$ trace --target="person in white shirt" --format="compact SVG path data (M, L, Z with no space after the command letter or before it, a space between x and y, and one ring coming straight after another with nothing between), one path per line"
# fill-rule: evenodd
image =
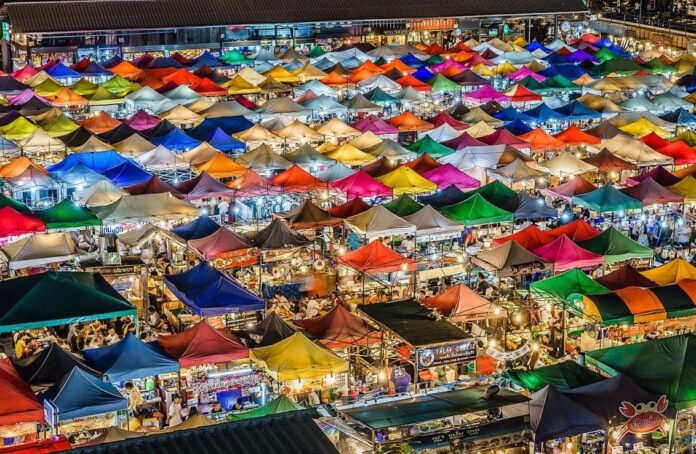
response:
M306 318L311 318L316 317L321 309L322 306L315 296L310 299L307 304L306 311Z
M217 210L223 222L227 222L229 211L230 206L229 202L224 199L221 199L217 206Z
M168 426L174 426L182 423L183 419L182 412L182 407L181 403L182 401L181 397L177 395L174 398L168 410Z

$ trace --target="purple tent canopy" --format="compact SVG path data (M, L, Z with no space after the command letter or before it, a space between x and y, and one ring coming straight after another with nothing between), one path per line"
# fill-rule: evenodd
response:
M215 197L230 197L234 194L234 190L226 186L222 183L216 180L205 172L203 172L195 178L176 184L175 188L184 195L180 197L186 200L191 200Z
M491 101L502 102L509 102L510 98L504 94L500 93L491 86L490 85L486 85L478 89L470 92L468 92L463 94L462 98L483 103Z
M460 189L475 189L480 187L480 181L470 176L448 163L439 167L423 173L422 176L432 182L437 184L439 189L443 189L451 185L453 185Z
M125 121L125 123L135 130L142 131L156 127L161 121L158 117L152 115L143 110L138 110L135 114Z
M471 136L465 132L460 136L445 142L442 144L457 151L467 147L485 147L489 145Z
M45 103L50 105L50 101L43 97L35 94L31 88L27 88L18 95L9 101L10 105L15 106L19 106L24 104L30 100L35 97Z
M373 178L362 170L361 169L349 176L330 183L330 187L345 192L348 198L359 197L391 196L393 192L391 188Z
M430 71L435 74L443 71L451 67L455 67L462 72L468 69L463 65L452 59L447 59L439 64L430 67Z
M578 50L567 56L569 61L576 63L583 63L588 61L592 63L599 64L600 62L598 59L584 50Z
M531 70L528 67L524 66L518 70L514 72L507 75L506 77L511 80L515 82L519 82L527 77L531 77L533 79L538 82L542 82L547 79L542 75L536 73Z
M400 129L387 123L375 115L371 115L355 123L351 124L352 127L363 132L371 131L373 134L379 135L398 134Z

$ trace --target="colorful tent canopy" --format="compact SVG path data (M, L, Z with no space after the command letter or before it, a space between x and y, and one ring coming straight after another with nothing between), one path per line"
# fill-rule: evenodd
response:
M302 329L306 333L314 338L319 339L321 343L330 348L344 348L353 345L365 345L380 342L382 337L381 333L372 327L365 321L352 314L344 305L338 304L329 313L313 318L305 319L297 321L296 325Z
M382 205L394 214L400 217L404 217L412 214L418 211L424 207L406 194L402 194L402 195L395 199Z
M461 284L457 284L449 289L435 296L422 300L421 304L437 310L446 316L452 321L456 323L465 323L469 321L484 320L503 317L507 317L507 311L494 304L482 297L466 286Z
M75 202L69 199L65 199L52 207L41 211L37 211L36 216L44 222L47 230L56 229L66 229L82 227L97 226L102 222L89 210Z
M563 392L606 380L603 376L585 367L581 366L575 361L568 360L551 365L529 370L509 369L503 373L516 384L532 392L538 391L548 385L552 386L558 390Z
M457 222L450 220L438 212L431 205L427 205L414 213L403 217L404 219L416 226L416 234L419 236L450 234L463 231L465 227Z
M0 285L0 289L4 296L0 310L0 332L9 332L24 329L30 329L103 319L134 315L136 309L111 287L101 275L81 272L47 272L4 281ZM48 297L52 301L50 305L42 304Z
M373 274L394 272L408 270L413 271L416 267L416 263L411 259L404 257L400 254L384 245L381 241L373 241L367 245L355 250L342 255L338 259L339 263L349 267L361 273Z
M275 380L285 381L316 378L332 374L345 373L348 369L348 362L336 356L328 350L313 343L304 335L298 332L276 344L264 347L259 347L251 349L250 357L270 374Z
M186 224L176 227L171 230L172 233L185 240L192 240L205 237L214 233L221 227L207 215L203 215Z
M546 298L551 298L560 301L566 301L575 303L581 300L586 295L602 294L609 291L607 288L593 280L584 272L577 268L572 268L560 274L549 278L536 281L530 284L530 291L534 293L539 294Z
M581 268L592 267L604 263L604 258L600 255L596 254L584 249L576 244L567 235L561 235L552 242L534 249L532 252L541 258L553 264L553 268L554 272L561 272L576 267Z
M392 195L392 190L391 188L376 180L362 170L361 169L349 176L336 180L330 183L330 187L344 192L349 198L358 197L364 197L387 196Z
M682 335L653 340L649 342L645 342L596 350L588 353L587 359L589 363L611 374L621 373L629 377L641 387L657 396L665 395L669 403L679 410L691 408L696 401L694 390L693 376L690 372L696 350L696 338L692 335Z
M510 235L503 237L498 237L493 239L493 246L499 246L510 241L514 241L524 248L532 250L551 242L556 238L544 231L541 231L535 224L530 224L529 226Z
M604 256L606 263L611 263L628 260L635 258L650 258L653 254L653 250L636 242L614 228L610 227L598 235L590 239L578 242L578 245L591 252Z
M633 176L626 179L626 185L635 185L647 179L652 179L660 185L663 186L670 186L679 182L680 178L674 175L661 166L658 166L648 172L643 173L636 176Z
M573 203L601 213L608 212L641 209L643 204L639 201L629 196L620 191L610 184L605 185L593 191L573 197Z
M422 173L422 176L428 180L438 185L438 189L444 189L449 186L453 185L460 189L466 190L480 188L480 181L470 176L448 163L444 165Z
M320 208L307 199L300 205L288 211L276 213L275 215L286 220L294 229L299 230L332 226L342 223L341 218L332 217L329 212Z
M328 186L327 183L312 175L300 167L296 163L293 166L269 179L269 183L282 189L286 192L303 192L317 190L326 190Z
M145 343L134 335L129 333L122 340L104 347L84 350L84 355L96 369L103 373L112 383L123 382L127 380L152 376L179 371L179 364L166 355L159 349L151 344Z
M253 245L265 250L304 246L311 242L306 237L286 226L286 224L277 217L268 226L254 234L250 239Z
M383 205L376 205L371 208L361 213L345 219L344 224L355 232L368 238L380 236L401 234L415 231L415 226L405 221L401 218L390 211Z
M696 267L691 264L681 257L679 257L658 267L641 272L642 275L659 285L668 285L677 283L683 280L692 279L696 279Z
M203 320L193 326L177 334L161 337L157 340L165 352L173 358L177 359L180 366L186 368L209 364L213 364L247 358L250 351L241 343L239 339L224 330L219 330L210 326L207 321Z
M86 373L75 366L61 381L56 383L41 396L52 403L57 409L60 420L67 420L126 410L127 406L127 401L114 385Z
M621 190L625 194L633 198L642 202L643 206L647 206L655 204L680 203L684 201L684 197L667 189L659 184L651 178L647 178L640 182L640 183Z
M329 212L332 216L340 218L345 218L353 216L363 212L371 208L371 206L366 203L359 197L355 197L340 205L335 206L329 209Z
M280 395L272 401L267 404L249 411L242 412L228 415L228 418L233 421L244 420L256 418L260 418L268 416L281 414L295 411L304 410L305 408L291 400L291 399L284 395Z
M585 194L593 191L597 189L593 184L578 175L566 182L558 186L552 187L545 190L547 196L560 198L570 202L574 196Z
M220 227L217 231L207 236L201 238L189 240L187 244L201 255L206 260L212 260L223 257L232 252L246 250L252 247L244 238L233 232L225 227Z
M9 206L0 208L0 237L15 236L45 231L46 227L43 221L31 215L21 213Z
M437 185L423 177L407 166L402 166L376 179L378 181L393 189L394 195L407 194L412 194L430 192L437 190Z
M473 263L489 271L497 273L500 275L515 275L520 267L530 267L543 270L549 266L544 260L523 247L514 241L509 241L490 250L477 253L472 259Z
M629 264L625 264L614 271L599 278L596 281L603 286L610 290L617 290L631 286L640 287L653 287L657 284L644 276Z
M176 297L198 315L205 316L260 310L264 308L263 300L257 296L242 288L229 277L222 272L214 268L205 261L185 272L175 275L164 275L164 282Z
M596 167L598 171L606 173L611 172L620 172L626 170L633 170L637 169L637 165L633 163L620 158L611 153L608 149L604 148L599 152L584 159L585 162Z

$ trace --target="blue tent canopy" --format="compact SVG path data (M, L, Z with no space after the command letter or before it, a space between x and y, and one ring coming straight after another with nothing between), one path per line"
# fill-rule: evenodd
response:
M230 277L211 266L207 262L203 262L183 273L174 275L164 275L164 281L167 286L177 298L195 313L201 316L210 316L233 313L264 310L264 300L239 286Z
M217 129L221 129L226 134L231 135L251 128L254 124L243 116L225 116L227 117L208 118L187 132L192 137L199 140L204 140L209 134Z
M171 67L179 69L185 67L172 57L157 57L150 63L149 67L153 69L160 68L166 68Z
M72 188L88 187L96 183L105 179L105 177L91 169L81 162L78 162L77 164L65 170L56 171L51 173L52 176L64 183L69 187Z
M510 122L518 120L529 122L535 121L536 119L526 114L511 106L509 106L498 112L493 114L493 117L502 121L506 122Z
M56 383L42 395L43 399L48 400L57 408L60 420L67 420L126 410L127 406L127 401L113 385L89 374L75 366L63 379Z
M534 129L529 126L523 121L519 119L505 124L505 128L513 134L518 136L524 134L533 130Z
M410 52L400 57L401 61L408 66L413 67L420 67L425 66L426 62L420 59L411 53Z
M555 52L542 59L546 61L546 62L552 65L559 64L565 64L569 63L569 61L567 57L562 55Z
M531 43L526 46L526 50L530 52L532 52L539 49L548 54L554 52L544 46L539 42L535 40L534 39Z
M696 117L690 112L682 107L680 107L674 111L661 116L660 118L671 123L679 125L696 124Z
M113 182L113 184L119 187L127 187L142 183L150 179L153 176L130 161L127 161L100 173Z
M199 68L205 66L212 68L226 66L225 64L215 57L208 51L205 51L199 56L193 60L193 67Z
M175 128L162 137L152 138L151 141L157 145L161 145L173 151L183 151L192 149L201 144L201 141L195 139L184 133L181 129Z
M70 154L64 159L58 163L48 168L49 172L64 172L81 163L90 169L96 172L101 173L116 166L121 165L129 160L123 157L115 151L104 151L102 152L91 152Z
M205 237L217 231L221 227L207 215L203 215L188 223L183 225L182 225L171 230L171 232L183 239L188 241Z
M542 103L522 113L532 118L537 122L541 123L549 121L554 120L560 121L567 120L566 116L549 107L544 103Z
M419 202L423 204L428 204L437 210L439 210L443 207L456 204L463 201L467 198L466 194L454 185L451 185L446 188L431 195L419 197Z
M589 108L583 104L576 100L575 100L554 110L559 113L565 116L570 120L581 120L594 119L601 118L601 113L598 112Z
M58 79L81 78L81 74L71 69L65 65L61 62L60 62L46 69L46 73L55 78Z
M424 82L433 78L434 74L427 69L427 68L423 66L413 73L412 72L412 76L419 80L419 81Z
M518 194L516 202L517 206L513 214L514 219L537 219L558 218L558 211L554 208L547 205L543 197L537 198L532 197L527 192L523 191Z
M607 421L593 413L581 405L575 402L549 385L531 396L532 400L529 404L530 412L530 425L535 434L535 442L539 442L581 434L606 429Z
M105 375L113 383L167 373L178 372L180 368L178 361L169 357L161 350L151 344L146 343L129 333L125 338L114 344L100 348L84 350L83 354L91 362L94 367Z
M545 69L537 73L547 78L551 78L560 75L570 80L574 80L579 78L584 75L586 71L580 66L570 63L572 64L559 64L551 65Z
M101 62L101 66L105 67L106 68L111 68L117 65L123 61L123 60L120 56L116 55L114 55L114 56L107 60Z
M107 75L111 76L112 73L97 63L95 62L91 62L83 69L79 72L84 75Z
M244 143L226 134L221 128L217 128L208 134L205 139L211 146L219 150L224 151L244 150L247 147Z

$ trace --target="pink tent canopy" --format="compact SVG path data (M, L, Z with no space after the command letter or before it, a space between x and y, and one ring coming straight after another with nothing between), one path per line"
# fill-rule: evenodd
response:
M423 173L422 176L432 182L437 184L439 189L444 189L450 185L454 185L460 189L466 190L480 188L480 182L479 180L468 175L449 163Z
M431 66L430 70L433 74L441 72L450 68L450 67L454 67L462 72L466 70L467 68L453 59L447 59L439 64Z
M582 248L575 243L567 235L561 235L552 242L531 251L536 255L545 260L553 264L554 272L561 272L573 268L585 268L603 264L604 260L603 256L593 253Z
M348 198L359 197L392 196L392 189L373 178L362 170L358 171L348 176L330 183L330 187L345 192Z
M150 114L143 110L138 110L136 113L126 120L124 122L132 128L139 131L142 131L153 128L158 125L162 121L157 117Z
M18 95L13 98L9 101L10 105L15 106L20 106L24 104L34 97L38 98L38 99L47 104L51 103L45 98L34 93L32 89L27 88Z
M528 67L524 66L518 70L514 72L507 75L506 77L511 80L517 82L521 81L527 77L530 77L538 82L543 82L547 78L530 70Z
M471 136L465 132L460 136L445 142L442 144L457 151L467 147L485 147L488 145L478 139Z
M205 237L189 241L188 244L202 255L205 260L212 260L216 258L221 254L228 252L248 249L252 247L243 238L224 227L220 227L217 231Z
M509 145L519 149L527 149L531 148L531 144L519 138L505 128L501 128L493 133L478 139L485 144L490 145Z
M377 135L398 134L399 132L398 128L387 123L375 115L371 115L350 125L354 128L364 132L370 131Z
M475 54L471 59L467 61L467 64L472 67L474 67L478 65L478 64L482 64L485 66L496 66L495 64L478 54Z
M469 126L467 123L461 122L455 119L445 112L443 111L428 121L433 124L435 128L446 124L450 126L454 129L458 131L466 130Z
M19 81L23 81L37 74L39 72L28 64L20 69L14 72L10 73L10 75Z
M502 102L509 102L510 98L504 94L500 93L491 86L489 85L484 85L484 86L476 90L469 92L463 94L463 99L483 103L491 101Z
M593 191L598 188L590 182L578 175L572 179L560 185L546 189L546 195L549 197L556 197L564 200L568 202L571 202L573 196L581 195Z

